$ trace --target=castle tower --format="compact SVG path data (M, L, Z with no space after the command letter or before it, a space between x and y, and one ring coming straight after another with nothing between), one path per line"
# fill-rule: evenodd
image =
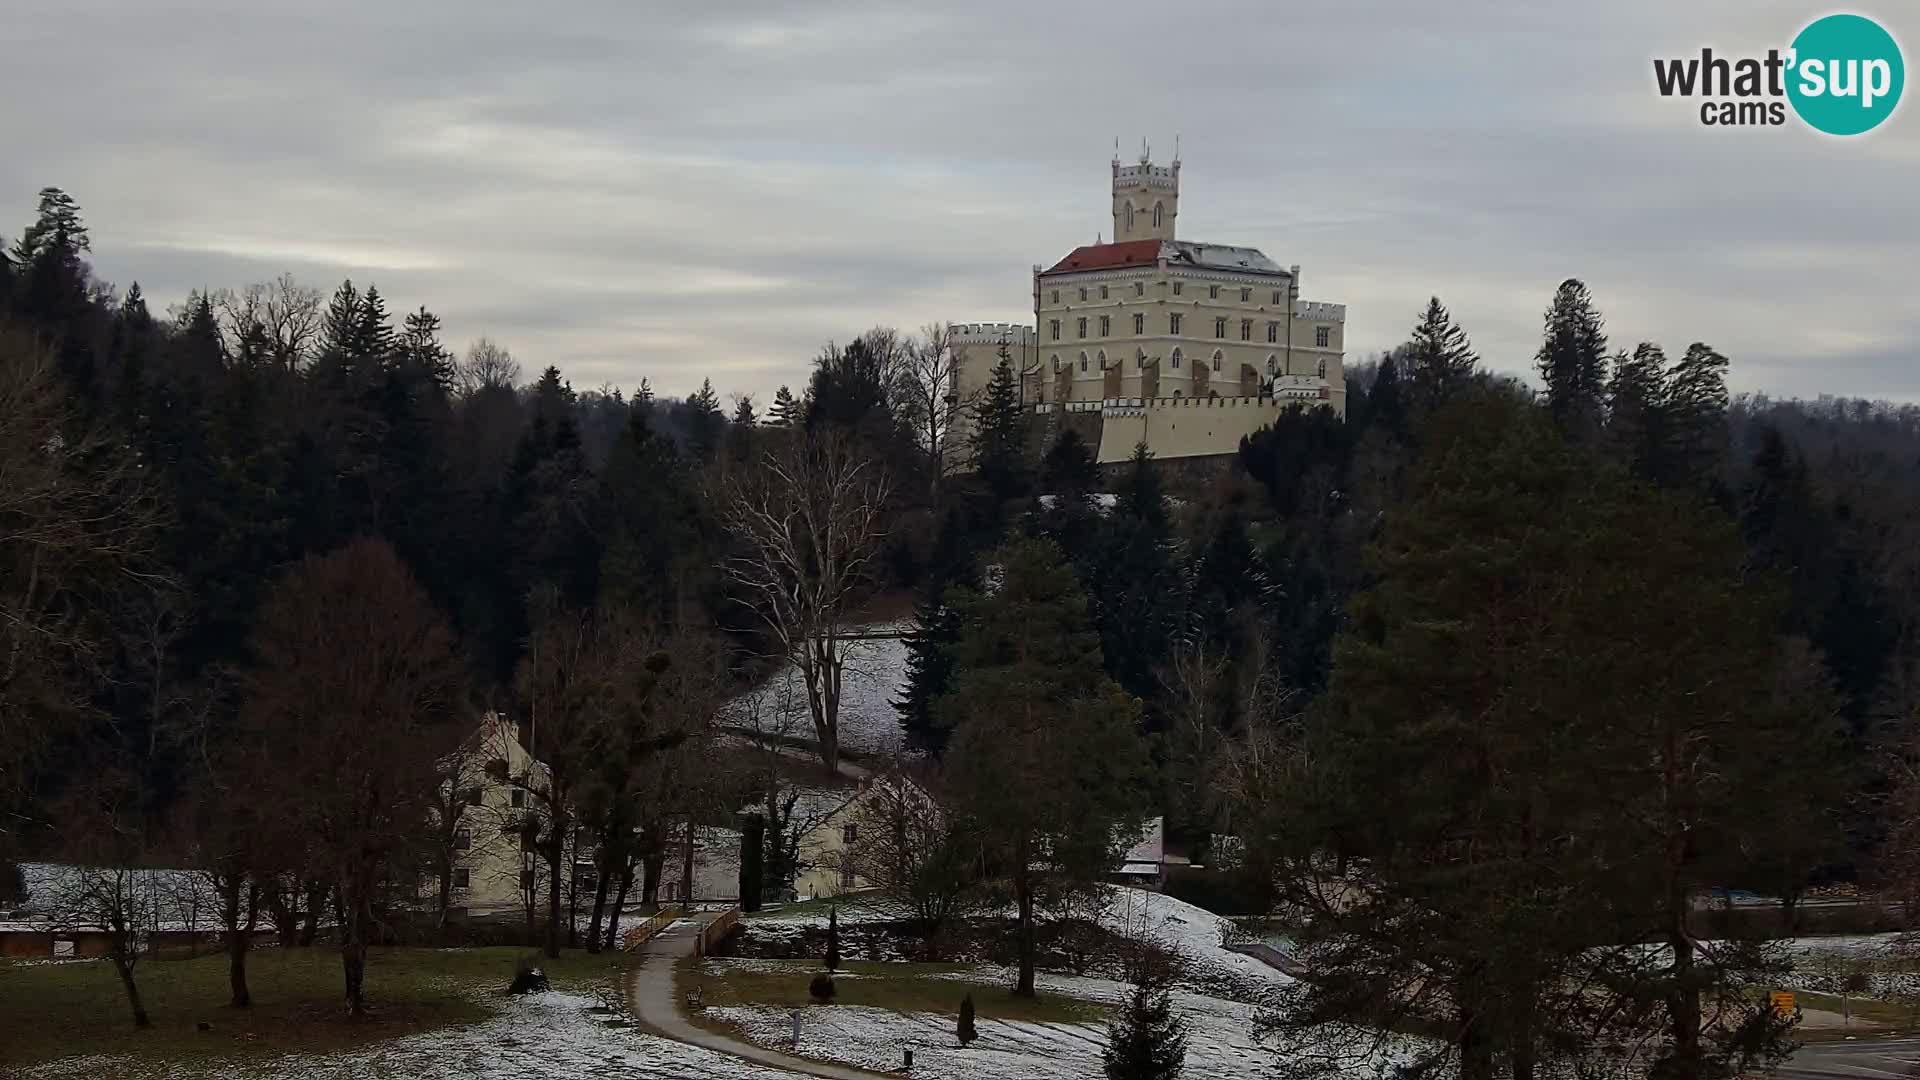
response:
M1170 166L1154 166L1144 144L1137 164L1122 165L1116 153L1112 161L1112 206L1114 243L1152 239L1169 241L1174 239L1179 193L1180 162L1177 156Z

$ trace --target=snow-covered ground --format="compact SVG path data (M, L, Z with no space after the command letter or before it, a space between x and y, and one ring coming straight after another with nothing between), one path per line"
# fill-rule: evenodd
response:
M893 635L845 641L842 647L846 658L838 723L841 747L857 753L884 755L899 751L905 745L899 715L891 703L902 695L907 675L907 652L905 642L899 635L909 628L897 621L858 628L857 632ZM783 730L792 737L813 740L813 731L807 707L804 683L797 668L787 665L729 707L733 723L769 732Z
M874 1007L826 1006L802 1010L800 1055L879 1070L899 1068L906 1048L914 1050L914 1076L944 1080L1045 1080L1102 1076L1101 1055L1107 1035L1101 1023L1046 1023L977 1019L978 1038L963 1050L954 1035L956 1016L930 1013L900 1013ZM1254 1010L1252 1006L1176 991L1174 1008L1190 1025L1185 1075L1216 1080L1242 1080L1270 1076L1277 1062L1273 1049L1260 1045L1253 1034ZM771 1047L792 1048L792 1019L788 1010L768 1007L708 1008L710 1017L738 1025L751 1040ZM1039 980L1041 991L1114 1003L1127 991L1123 985L1104 980L1048 976Z
M551 993L507 1000L495 1017L469 1027L410 1036L359 1049L322 1054L295 1054L239 1066L209 1067L202 1075L264 1080L355 1080L396 1077L430 1077L446 1080L574 1080L587 1077L646 1080L792 1080L801 1074L751 1064L726 1055L666 1040L625 1027L609 1026L607 1015L591 1012L600 1004L593 998L572 994ZM197 1075L174 1064L90 1055L13 1073L23 1080L90 1080L102 1076L141 1078Z

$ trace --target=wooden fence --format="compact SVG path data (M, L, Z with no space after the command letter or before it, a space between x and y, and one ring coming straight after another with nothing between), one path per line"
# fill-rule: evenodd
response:
M627 930L621 937L624 950L631 951L639 947L677 919L680 913L675 909L663 909L644 922Z

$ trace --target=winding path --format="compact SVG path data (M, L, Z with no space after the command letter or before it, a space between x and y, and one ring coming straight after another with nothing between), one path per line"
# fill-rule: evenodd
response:
M701 931L720 914L704 911L679 920L656 934L639 948L640 962L629 975L628 994L635 1017L649 1030L667 1039L726 1054L753 1063L829 1080L872 1080L888 1075L842 1066L826 1064L800 1058L693 1025L679 1010L681 994L677 984L677 962L695 954Z

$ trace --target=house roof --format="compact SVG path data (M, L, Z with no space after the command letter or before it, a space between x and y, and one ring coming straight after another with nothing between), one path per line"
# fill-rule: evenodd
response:
M1144 240L1082 246L1076 249L1041 274L1048 275L1153 265L1163 257L1171 265L1285 276L1288 272L1256 248L1187 241Z

